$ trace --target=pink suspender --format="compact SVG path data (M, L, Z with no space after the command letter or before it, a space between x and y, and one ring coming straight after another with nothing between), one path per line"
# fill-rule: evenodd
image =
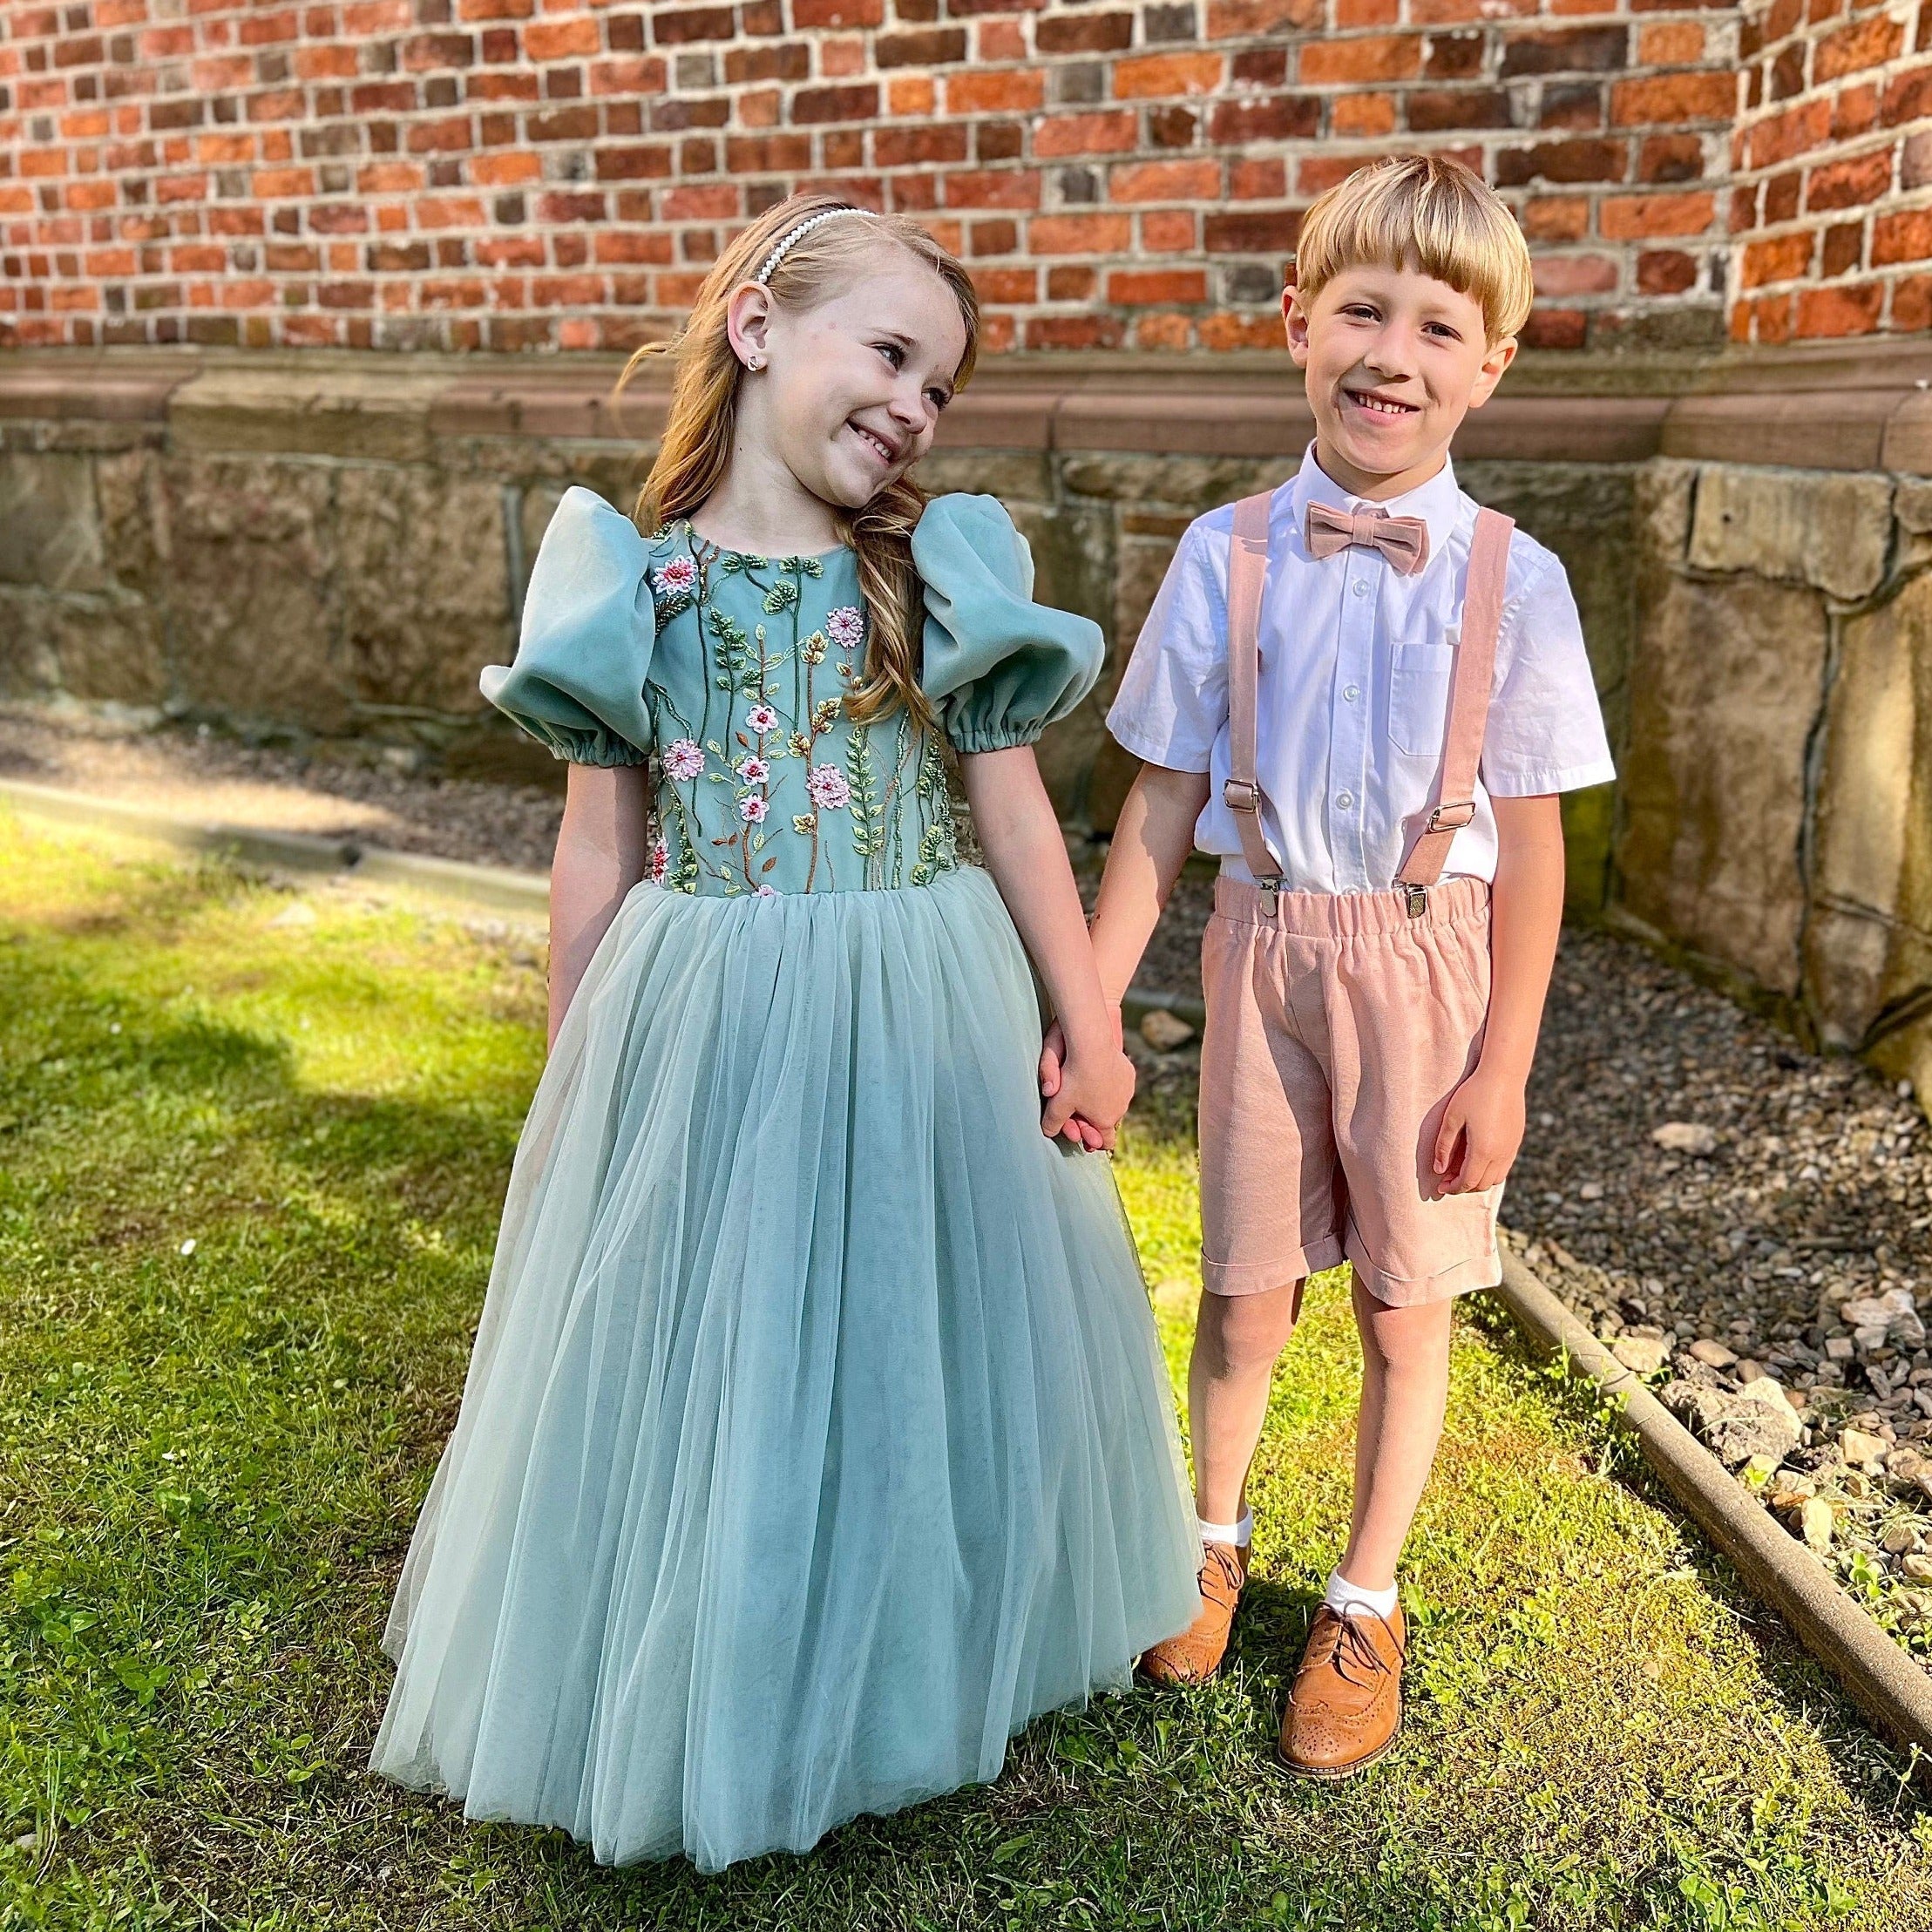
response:
M1229 683L1230 742L1230 776L1224 788L1224 799L1233 811L1244 858L1271 914L1280 886L1280 871L1268 851L1258 817L1261 795L1257 776L1257 693L1258 672L1258 629L1265 575L1270 496L1264 493L1241 498L1236 505L1228 586Z
M1426 908L1427 887L1439 880L1454 835L1474 817L1474 795L1489 702L1495 648L1502 607L1512 519L1486 508L1479 511L1469 558L1460 640L1456 647L1437 799L1393 884L1406 894L1409 916L1419 917ZM1265 573L1270 497L1263 493L1239 500L1236 508L1228 588L1230 760L1224 798L1232 810L1244 858L1263 895L1263 911L1272 913L1281 884L1280 869L1267 848L1259 817L1256 725L1259 621Z

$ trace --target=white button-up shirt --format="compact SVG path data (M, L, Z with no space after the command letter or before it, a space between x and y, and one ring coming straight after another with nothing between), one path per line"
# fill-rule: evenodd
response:
M1388 890L1432 803L1446 735L1450 676L1478 505L1460 490L1448 460L1427 483L1379 505L1349 495L1319 467L1312 444L1297 477L1273 491L1259 642L1257 774L1264 795L1261 826L1288 889L1334 894ZM1444 873L1495 878L1498 837L1490 797L1542 796L1605 783L1615 775L1576 606L1560 560L1519 529L1512 536L1474 821L1454 835ZM1210 773L1210 797L1196 824L1196 843L1237 878L1249 878L1233 814L1222 797L1230 767L1226 599L1233 513L1230 505L1198 519L1186 531L1144 626L1107 722L1115 739L1137 758L1170 769ZM1306 506L1313 500L1424 519L1429 531L1428 562L1416 575L1403 577L1375 550L1349 546L1318 562L1305 547Z

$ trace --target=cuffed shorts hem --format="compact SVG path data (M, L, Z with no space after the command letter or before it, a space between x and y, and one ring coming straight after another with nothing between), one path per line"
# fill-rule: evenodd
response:
M1499 1285L1502 1278L1500 1254L1493 1245L1488 1254L1474 1257L1428 1276L1408 1278L1390 1275L1376 1266L1356 1240L1348 1243L1348 1258L1365 1289L1386 1307L1399 1308L1425 1305Z
M1341 1237L1332 1235L1309 1244L1262 1262L1217 1262L1203 1253L1201 1262L1203 1287L1207 1292L1230 1297L1264 1292L1307 1278L1312 1274L1340 1265L1347 1257Z

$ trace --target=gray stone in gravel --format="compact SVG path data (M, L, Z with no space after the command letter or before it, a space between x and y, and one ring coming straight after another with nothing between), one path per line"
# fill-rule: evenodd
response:
M1713 1339L1704 1339L1692 1342L1688 1352L1700 1362L1713 1369L1723 1369L1733 1366L1739 1359L1732 1351Z
M1670 1122L1653 1129L1651 1138L1654 1144L1668 1151L1705 1156L1714 1152L1718 1144L1716 1130L1702 1122Z
M1663 1366L1669 1353L1664 1337L1627 1333L1616 1339L1610 1352L1622 1366L1637 1374L1651 1374Z
M1806 1500L1802 1506L1800 1515L1800 1530L1804 1542L1815 1551L1821 1552L1827 1549L1832 1540L1834 1525L1834 1513L1829 1504L1820 1498L1813 1497Z
M1798 1446L1802 1435L1802 1422L1777 1383L1766 1376L1737 1392L1699 1387L1679 1380L1666 1386L1662 1400L1704 1441L1727 1467L1736 1468L1758 1454L1782 1458Z
M1888 1554L1901 1555L1915 1552L1919 1545L1919 1533L1915 1526L1908 1522L1897 1522L1885 1527L1880 1536L1880 1545Z
M1932 1582L1932 1556L1912 1554L1903 1557L1901 1566L1904 1575L1915 1582Z

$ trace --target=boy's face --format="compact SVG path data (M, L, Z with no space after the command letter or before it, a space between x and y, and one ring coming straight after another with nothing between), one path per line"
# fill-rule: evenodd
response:
M1290 353L1305 372L1307 397L1317 422L1318 459L1333 479L1359 496L1397 495L1435 473L1466 412L1486 403L1516 351L1515 338L1488 343L1481 307L1474 298L1416 269L1370 265L1348 268L1331 279L1305 306L1293 288L1283 295Z

